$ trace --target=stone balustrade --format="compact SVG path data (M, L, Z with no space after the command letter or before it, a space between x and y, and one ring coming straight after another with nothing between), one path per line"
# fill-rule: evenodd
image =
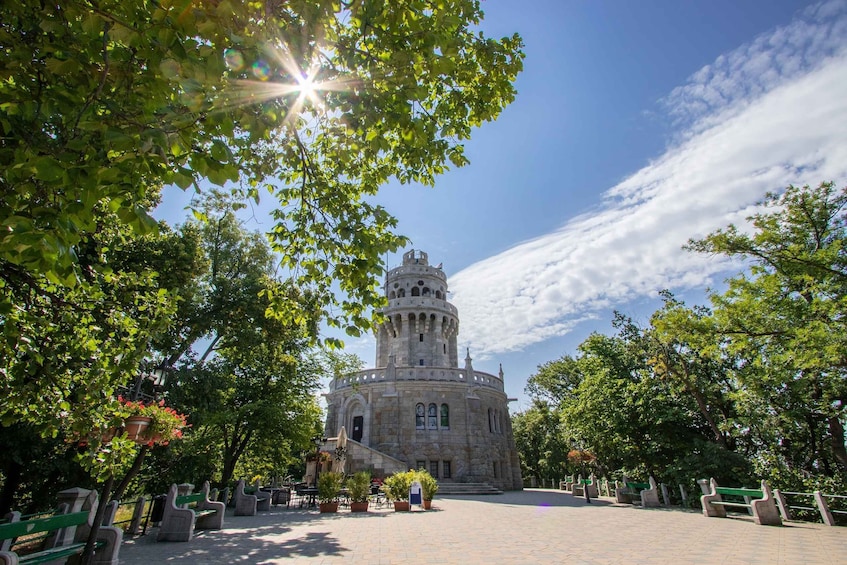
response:
M455 382L488 388L503 392L504 388L503 380L494 375L479 371L474 371L472 377L468 380L465 369L455 368L417 366L413 367L396 367L394 378L388 377L386 368L364 370L337 379L333 379L330 383L330 391L335 391L354 386L397 381L428 381Z
M424 297L412 296L408 296L401 298L388 299L388 308L415 309L421 308L445 310L454 316L458 317L458 311L456 307L445 300L429 296Z
M442 269L424 264L407 264L390 269L387 273L386 278L388 279L403 274L417 274L433 276L446 282L447 278Z

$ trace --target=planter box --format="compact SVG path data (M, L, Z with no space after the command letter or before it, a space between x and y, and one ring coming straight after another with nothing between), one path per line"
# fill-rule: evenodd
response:
M338 510L339 502L330 502L328 503L319 503L319 509L320 513L336 513Z
M351 512L368 512L368 501L363 502L351 502L350 509L351 507Z
M395 511L410 511L410 503L407 501L394 501L394 507Z
M132 440L138 443L145 443L150 440L147 437L147 430L152 422L152 418L136 416L131 416L125 421L124 426L128 439Z

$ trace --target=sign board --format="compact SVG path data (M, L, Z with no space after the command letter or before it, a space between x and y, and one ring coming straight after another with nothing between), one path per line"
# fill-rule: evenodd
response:
M413 481L410 488L409 495L409 501L410 505L423 505L422 492L422 484L418 481Z

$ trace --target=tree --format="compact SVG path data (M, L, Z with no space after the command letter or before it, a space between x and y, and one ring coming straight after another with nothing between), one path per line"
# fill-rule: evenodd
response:
M153 346L170 367L176 365L185 354L197 347L201 348L200 361L204 361L218 349L237 347L242 340L249 347L257 328L268 326L267 314L270 303L269 298L278 284L274 256L266 238L259 233L247 231L235 214L237 206L230 196L218 191L212 191L202 202L198 209L203 221L188 221L178 229L185 237L196 236L198 243L198 261L203 267L196 272L197 276L179 289L182 299L167 331L154 342ZM307 304L304 296L296 297L292 291L287 298L309 312L314 311L316 304ZM308 334L311 339L317 333L317 315L301 316L301 321L310 319Z
M224 349L214 359L196 366L180 374L178 387L173 388L171 398L176 405L191 409L195 440L194 447L217 446L210 462L221 484L229 484L243 458L262 453L273 456L262 460L255 456L250 466L250 476L257 474L268 475L281 472L273 463L288 462L288 457L304 448L319 423L320 414L315 395L325 366L300 345L282 344L277 338L273 344L257 344L249 350Z
M837 189L833 183L823 183L815 188L790 186L780 194L769 194L762 204L762 211L749 218L752 228L749 232L731 225L689 245L692 250L746 259L751 263L749 273L730 278L726 293L712 295L716 332L730 353L742 356L747 362L737 376L750 397L748 404L758 408L766 443L762 446L771 459L787 459L787 464L810 474L834 475L847 472L844 425L847 396L846 362L847 264L845 257L847 238L845 207L847 191Z
M513 430L516 446L521 456L522 476L533 476L540 481L547 478L561 479L566 471L569 441L562 427L559 414L546 402L536 399L530 408L513 416L512 420Z
M736 447L738 420L734 402L737 386L734 379L737 359L726 355L725 350L715 347L711 313L706 307L688 308L668 291L662 291L661 295L664 301L663 308L653 314L646 344L649 349L649 362L655 375L669 383L676 393L688 396L696 402L697 410L711 431L712 439L722 447L734 451ZM716 355L709 355L709 351L722 352Z
M601 471L656 476L669 482L690 483L692 478L706 472L720 479L746 479L749 471L745 462L717 441L690 391L653 369L663 364L656 361L657 349L654 328L640 328L627 317L617 314L614 323L619 332L614 336L593 334L580 344L578 357L566 357L539 367L539 373L531 378L527 390L554 391L559 400L555 406L566 434L565 444L579 446L579 451L591 453Z
M72 286L81 276L77 248L85 233L94 231L101 208L115 213L125 225L142 234L156 227L146 211L164 184L200 190L200 179L227 186L242 200L257 199L264 189L279 201L270 238L297 286L313 289L329 322L355 333L370 327L369 308L381 303L376 289L385 251L396 250L406 240L392 232L397 222L382 208L366 201L390 178L432 184L436 174L466 163L462 146L472 127L493 119L515 97L513 82L522 65L521 40L517 35L494 41L476 29L483 15L477 0L414 1L208 2L173 0L79 1L49 4L27 0L0 6L4 56L0 69L0 215L4 229L0 237L0 272L12 268L47 277L51 283ZM279 315L297 318L297 307L280 300L273 304Z
M184 242L177 235L169 233L139 237L130 233L114 214L101 210L97 229L80 240L76 253L83 277L75 286L69 287L49 282L45 276L35 275L10 265L0 276L0 357L3 361L0 377L0 393L6 399L0 408L0 424L7 425L17 422L29 424L41 435L55 437L61 433L71 439L85 438L90 430L109 425L109 419L117 410L116 387L133 381L147 352L146 346L152 336L163 329L173 311L176 299L162 284L174 284L191 270L190 265L168 263L176 256L181 256ZM168 277L160 280L151 263L161 270L170 267ZM146 255L144 262L132 260Z
M29 423L42 434L81 434L105 424L113 410L115 388L137 377L152 342L157 344L180 298L166 270L153 265L115 269L121 251L158 228L148 213L166 184L199 188L206 182L225 187L241 202L257 200L264 190L279 200L271 239L291 284L278 293L272 284L265 287L269 308L284 327L299 327L320 317L353 333L369 328L368 309L382 301L376 289L385 252L396 249L406 241L394 232L396 220L366 199L390 178L429 183L448 166L466 164L462 146L472 127L494 118L515 97L513 82L523 63L519 36L493 40L474 30L483 15L476 0L449 0L438 3L318 0L310 2L195 2L191 0L80 0L48 4L28 0L0 4L3 55L0 65L0 316L2 327L0 393L9 400L0 407L0 421ZM132 453L118 444L108 454L116 462ZM304 316L303 301L291 297L309 296L310 311Z

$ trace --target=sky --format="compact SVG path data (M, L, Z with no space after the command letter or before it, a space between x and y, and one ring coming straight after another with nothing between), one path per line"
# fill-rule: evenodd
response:
M412 240L411 248L427 251L431 264L442 263L460 320L460 351L469 346L475 369L496 374L502 364L513 413L531 406L523 387L540 364L577 353L577 346L593 331L609 333L615 309L644 323L659 305L658 291L667 288L691 304L704 302L707 289L717 287L740 268L721 259L683 251L683 244L733 222L741 226L767 191L777 191L790 184L847 183L847 0L816 2L785 0L487 0L482 3L486 16L479 28L491 38L520 33L525 44L525 66L517 81L517 98L497 120L474 131L465 149L472 164L439 177L434 187L390 184L376 198L399 220L398 230ZM189 196L170 188L155 215L172 223L180 222ZM345 338L347 349L373 365L375 340ZM387 258L389 268L400 265L403 250ZM253 229L266 230L271 223L258 219Z

